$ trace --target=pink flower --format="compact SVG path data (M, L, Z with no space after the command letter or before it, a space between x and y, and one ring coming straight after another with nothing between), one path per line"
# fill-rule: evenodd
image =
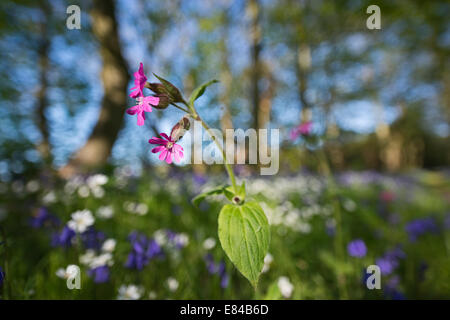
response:
M395 200L395 194L393 192L384 190L380 194L380 199L384 202L389 203Z
M143 65L141 61L140 66L138 71L134 72L134 82L135 86L130 89L132 91L129 96L134 99L138 97L143 96L143 91L147 78L144 73L143 69Z
M138 104L126 110L127 114L133 115L137 114L137 123L140 127L144 124L145 118L145 112L152 112L152 108L151 105L155 106L159 104L160 98L152 96L145 97L143 94L143 91L147 78L144 73L143 68L143 64L141 63L138 71L134 73L134 82L135 86L131 90L130 97L135 98Z
M183 157L183 149L180 145L176 144L172 138L168 136L164 133L159 133L164 139L154 137L149 140L149 144L157 144L160 145L152 149L152 153L156 153L161 152L158 158L162 161L165 161L171 165L173 157L178 164Z
M145 96L140 96L136 98L136 100L138 104L126 110L127 114L133 115L137 114L137 125L141 126L144 124L145 118L145 113L143 112L152 112L152 108L151 105L156 106L154 105L158 105L159 101L158 97L151 96L143 97Z
M306 136L308 136L311 132L312 127L312 123L311 121L307 121L307 122L302 123L298 126L291 130L290 135L291 140L295 140L299 135Z

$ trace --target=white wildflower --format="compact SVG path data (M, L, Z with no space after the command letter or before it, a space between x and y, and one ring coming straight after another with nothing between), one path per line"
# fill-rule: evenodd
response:
M134 211L139 215L144 215L148 213L148 206L144 203L141 203L137 204Z
M80 263L84 265L90 265L94 259L96 255L95 252L96 251L92 249L88 249L85 253L80 256L79 259Z
M77 211L71 214L72 219L67 223L68 227L78 233L82 233L86 231L89 226L93 225L95 220L93 216L92 215L91 211L90 211L86 209L85 210Z
M72 265L68 265L65 269L63 268L59 268L56 272L56 274L59 278L66 279L73 277L75 277L78 273L80 269L77 265L70 264Z
M101 186L107 183L108 181L108 177L102 174L96 174L92 176L90 176L87 180L87 184L91 190L99 186Z
M51 191L45 195L42 200L43 203L46 204L50 204L56 202L56 195L54 191Z
M85 198L89 196L90 192L89 188L87 187L89 186L83 185L78 189L78 194L80 197Z
M109 252L113 252L115 250L116 244L117 243L115 239L109 239L105 240L102 246L102 251Z
M294 287L287 277L283 276L280 276L278 280L278 287L281 293L284 298L290 298L292 294Z
M150 291L148 295L149 299L152 300L156 299L157 295L156 292L152 291Z
M36 180L30 180L26 185L26 190L31 193L37 192L39 190L40 186L39 182Z
M112 266L114 263L111 253L103 253L93 258L92 262L89 265L90 268L95 268L103 266Z
M179 282L174 278L173 277L169 277L167 280L167 285L170 291L173 292L177 290L179 286Z
M114 214L114 210L112 206L103 206L99 208L98 209L96 213L99 218L107 219L111 218Z
M167 236L165 231L163 230L158 230L154 232L154 238L158 245L163 246L167 244Z
M143 288L135 285L123 285L119 288L119 292L118 299L121 300L136 300L140 299L143 293Z
M216 240L213 238L209 238L205 239L203 243L203 247L205 250L209 250L213 249L216 245Z
M273 256L269 253L267 253L264 259L264 263L263 268L261 272L263 273L267 273L265 272L269 271L271 263L273 262Z

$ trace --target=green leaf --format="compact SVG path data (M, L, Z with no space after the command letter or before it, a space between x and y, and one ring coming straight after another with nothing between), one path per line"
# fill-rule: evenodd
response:
M192 201L193 205L197 206L207 197L211 195L218 194L220 194L224 192L224 188L226 188L226 186L219 186L212 189L202 193L193 198Z
M204 83L195 89L192 93L189 100L189 105L192 106L195 100L196 100L203 95L207 87L215 83L219 82L219 81L215 79Z
M159 79L166 90L166 92L169 96L173 103L174 102L182 102L183 100L182 96L178 88L176 87L171 83L163 78L159 76L154 73L155 77L156 77Z
M239 189L238 194L238 196L242 199L240 200L244 200L246 195L245 181L243 181L242 184Z
M224 206L219 215L218 227L219 239L222 246L228 257L237 268L249 281L256 288L259 276L264 264L264 258L268 251L270 238L270 233L268 221L262 209L257 202L251 201L240 205L235 205L229 204Z
M224 193L224 194L228 200L233 201L233 199L235 195L234 190L232 186L228 186L226 187L225 187L223 191Z

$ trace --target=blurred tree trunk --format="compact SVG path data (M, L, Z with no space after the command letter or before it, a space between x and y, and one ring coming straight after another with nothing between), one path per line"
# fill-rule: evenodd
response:
M260 54L262 46L261 41L262 34L260 22L261 18L261 8L258 0L249 0L248 2L247 11L250 21L249 33L251 45L251 70L250 74L251 80L251 99L252 121L252 129L258 130L260 127L259 118L260 120L260 96L259 81L261 77L261 71ZM258 152L259 142L259 138L257 134L256 153L256 161L259 162L259 156ZM246 152L247 155L246 159L248 159L248 149Z
M300 30L300 36L299 43L297 49L296 69L297 73L298 83L298 87L299 95L302 107L301 112L301 122L306 122L311 120L311 107L306 97L306 92L308 87L307 78L309 70L311 66L311 56L310 49L309 45L304 42L303 37L303 30Z
M220 42L220 52L222 64L221 65L221 69L220 80L222 84L223 89L220 96L220 101L223 107L223 110L220 122L222 131L223 131L225 135L226 129L232 129L233 127L231 112L231 99L230 99L232 87L232 75L230 71L230 67L228 59L229 55L227 44L228 38L229 23L228 8L223 14L223 19L222 23L223 33Z
M258 0L249 0L247 8L250 20L250 27L251 51L252 66L251 67L251 101L252 105L253 127L255 130L259 129L260 95L259 85L259 81L261 77L261 65L260 60L261 44L261 40L262 34L260 22L261 18L261 8Z
M45 114L48 103L47 95L48 87L49 58L50 40L50 35L49 26L51 15L51 8L47 0L40 0L39 4L43 17L42 21L39 25L39 29L41 36L37 49L38 54L39 82L40 86L36 92L37 104L36 108L37 110L37 125L42 137L41 142L37 145L37 149L41 155L41 156L45 164L51 164L51 150L49 140L49 133L48 122Z
M69 176L81 170L97 167L105 164L110 154L115 141L122 126L127 99L126 91L129 76L126 63L122 55L118 32L118 25L115 13L115 2L112 0L94 0L91 14L93 32L98 41L100 48L100 53L103 63L101 74L104 92L99 117L97 122L86 144L79 150L75 154L68 164L61 171L62 176Z

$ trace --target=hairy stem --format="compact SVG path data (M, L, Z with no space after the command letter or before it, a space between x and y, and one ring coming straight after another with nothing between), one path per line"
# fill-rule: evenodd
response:
M340 203L338 197L337 186L333 176L325 154L322 148L318 153L318 159L324 173L327 179L328 186L329 186L328 190L331 196L334 209L334 214L336 221L336 232L335 251L338 258L342 260L345 258L345 245L343 236L342 223L342 219ZM348 299L348 294L345 275L339 270L337 273L337 278L338 286L342 299Z
M232 186L235 193L236 195L238 192L238 190L236 181L234 173L230 165L227 160L226 155L226 154L223 147L215 138L211 131L210 127L201 118L193 105L189 105L186 101L183 101L183 104L187 106L191 112L189 112L193 117L196 120L200 121L205 130L206 130L218 147L222 154L224 162L224 166L231 181Z
M185 112L189 114L190 112L190 111L184 108L179 106L174 103L171 103L171 105L179 109L180 110Z

